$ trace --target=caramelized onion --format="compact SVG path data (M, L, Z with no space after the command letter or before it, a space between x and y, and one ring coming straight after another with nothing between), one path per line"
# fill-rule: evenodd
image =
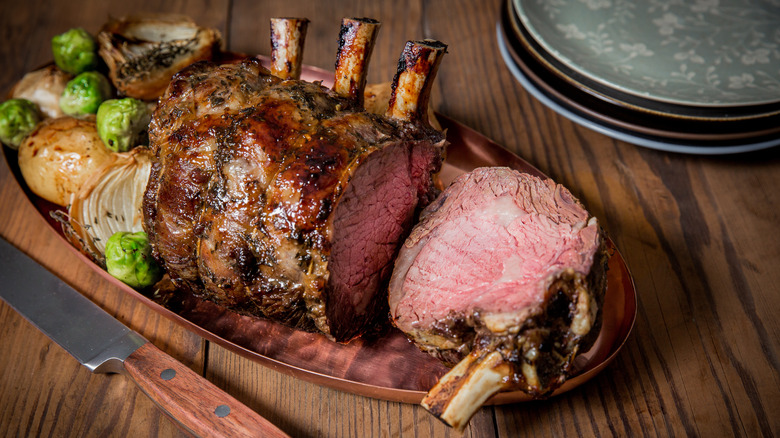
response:
M109 69L110 78L120 94L144 100L154 100L163 92L173 75L184 67L198 61L211 59L214 53L220 50L221 34L215 29L200 27L190 19L182 16L161 14L148 16L113 19L105 25L98 35L99 53L106 63Z

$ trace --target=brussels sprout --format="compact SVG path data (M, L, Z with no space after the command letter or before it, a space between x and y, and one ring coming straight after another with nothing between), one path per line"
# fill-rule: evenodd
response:
M79 116L89 114L95 114L102 102L110 97L111 93L111 86L107 78L98 72L85 72L78 75L67 84L60 98L60 108L67 114L73 116Z
M125 152L140 144L145 144L148 140L148 127L151 117L150 112L145 102L132 98L106 100L99 107L96 120L98 133L108 149L117 152Z
M147 234L142 231L137 233L123 232L118 232L112 235L106 243L105 254L107 270L109 274L134 288L144 288L152 285L161 279L163 272L152 256Z
M55 63L61 70L75 75L87 71L96 69L98 62L97 45L94 38L82 28L74 28L52 38L52 50Z
M23 140L35 127L41 120L37 105L25 99L11 99L0 104L0 140L13 149L17 149Z

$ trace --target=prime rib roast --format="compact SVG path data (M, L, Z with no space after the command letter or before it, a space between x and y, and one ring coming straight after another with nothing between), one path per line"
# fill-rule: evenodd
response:
M389 302L392 322L422 349L454 366L427 395L422 403L427 409L453 427L462 428L484 401L499 390L520 389L536 397L544 397L562 384L570 372L575 356L589 349L599 333L601 308L605 291L607 253L603 234L597 222L568 190L548 179L544 180L509 168L492 167L477 169L458 178L422 212L420 220L401 249L389 287Z
M268 71L256 57L223 64L199 62L177 73L158 102L150 127L150 143L156 158L143 202L144 224L155 254L177 287L243 313L265 317L303 330L318 330L337 341L347 341L388 320L386 290L396 254L420 212L437 194L433 177L440 169L446 144L445 135L429 126L426 112L433 79L446 46L434 40L408 42L401 55L387 114L373 114L362 109L367 65L380 23L370 19L345 19L341 27L334 88L299 80L307 19L276 19L272 21L272 63Z
M429 127L427 110L432 81L447 46L432 40L408 42L401 55L387 111L380 115L363 110L366 70L379 23L368 18L343 20L333 88L299 79L307 19L273 19L272 24L272 58L269 71L255 57L222 64L201 61L176 74L159 101L150 126L150 144L156 156L143 202L144 224L156 256L178 288L243 313L265 317L303 330L319 330L333 340L346 342L389 320L421 348L454 367L425 397L423 405L450 425L460 429L489 396L503 389L521 389L534 396L547 396L566 379L576 355L587 350L598 334L607 259L604 236L596 220L563 186L506 168L481 168L460 177L439 196L434 179L441 166L446 145L444 133Z

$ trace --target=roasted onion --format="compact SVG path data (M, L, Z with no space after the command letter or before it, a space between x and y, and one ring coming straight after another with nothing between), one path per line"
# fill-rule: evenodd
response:
M106 24L98 35L99 53L110 69L110 78L120 94L144 100L156 99L165 89L173 75L186 66L197 61L211 59L214 53L219 50L221 41L220 33L214 29L200 27L187 17L172 15L152 15L154 16L113 19Z
M38 105L43 115L48 118L56 118L64 115L59 105L59 99L68 81L72 79L72 76L60 70L54 65L50 65L41 69L28 73L15 85L11 91L11 98L24 98Z
M102 262L104 258L105 242L115 233L120 231L133 232L143 231L141 203L151 169L152 155L146 147L138 147L129 152L114 154L115 160L101 171L88 180L74 198L68 210L70 231L69 236L70 240L85 253L97 261Z

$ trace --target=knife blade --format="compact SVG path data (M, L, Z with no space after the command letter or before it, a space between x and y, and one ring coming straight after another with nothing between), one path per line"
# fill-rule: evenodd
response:
M131 377L142 391L182 427L196 436L251 436L288 437L280 429L192 370L160 350L140 335L114 318L77 291L4 239L0 239L0 297L19 313L93 373L122 373Z

